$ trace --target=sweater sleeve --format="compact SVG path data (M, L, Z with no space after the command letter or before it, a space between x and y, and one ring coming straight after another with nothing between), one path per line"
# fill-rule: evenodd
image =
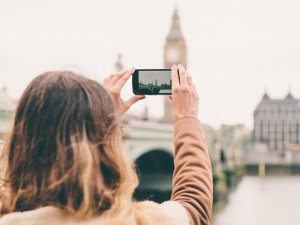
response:
M180 203L187 211L189 215L191 225L208 225L211 223L212 201L212 170L208 151L204 132L198 119L194 118L181 118L176 121L174 129L174 146L175 144L174 161L175 167L173 175L173 189L171 199Z

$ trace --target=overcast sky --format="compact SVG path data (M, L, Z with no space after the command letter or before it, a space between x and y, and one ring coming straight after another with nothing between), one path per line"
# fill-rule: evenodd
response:
M163 49L165 38L170 28L171 18L175 4L175 0L108 0L12 0L6 1L0 0L0 86L7 86L10 93L14 98L18 98L30 80L37 75L47 70L70 69L100 81L108 74L114 71L114 64L120 52L123 56L123 63L126 67L147 68L161 68L163 64ZM289 84L294 95L300 98L300 0L227 0L191 1L177 0L182 29L187 42L188 52L188 70L192 74L200 95L200 117L202 121L217 127L222 123L245 123L252 128L252 114L266 87L271 96L278 98L286 96ZM157 117L162 114L162 97L148 97L145 101L133 107L130 113L141 113L147 104L150 114ZM124 97L129 97L132 88L129 83L124 92ZM161 107L157 107L157 102L161 102Z

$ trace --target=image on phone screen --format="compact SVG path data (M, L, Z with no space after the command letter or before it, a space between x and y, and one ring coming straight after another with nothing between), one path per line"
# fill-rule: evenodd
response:
M171 93L172 88L171 71L170 69L158 69L154 70L136 70L134 74L133 75L133 91L135 94L152 95L170 95Z

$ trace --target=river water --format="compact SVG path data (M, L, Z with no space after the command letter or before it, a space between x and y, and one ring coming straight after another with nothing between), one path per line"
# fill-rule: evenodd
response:
M272 177L252 177L246 176L241 181L235 191L230 194L227 205L218 213L213 216L213 225L300 225L300 176Z

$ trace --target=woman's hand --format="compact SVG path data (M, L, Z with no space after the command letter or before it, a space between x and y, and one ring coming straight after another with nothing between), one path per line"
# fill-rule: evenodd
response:
M133 104L140 100L145 98L145 96L139 96L135 95L130 98L129 100L125 101L122 100L121 95L121 91L123 87L132 74L134 73L135 69L133 68L129 70L126 70L122 71L111 75L104 79L103 86L110 95L111 96L114 103L117 115L117 117L121 117Z
M173 117L175 121L178 119L182 117L195 117L195 119L198 115L199 105L199 98L195 87L193 83L192 78L186 71L184 67L181 65L175 66L177 65L173 65L172 70L172 89L173 111Z

